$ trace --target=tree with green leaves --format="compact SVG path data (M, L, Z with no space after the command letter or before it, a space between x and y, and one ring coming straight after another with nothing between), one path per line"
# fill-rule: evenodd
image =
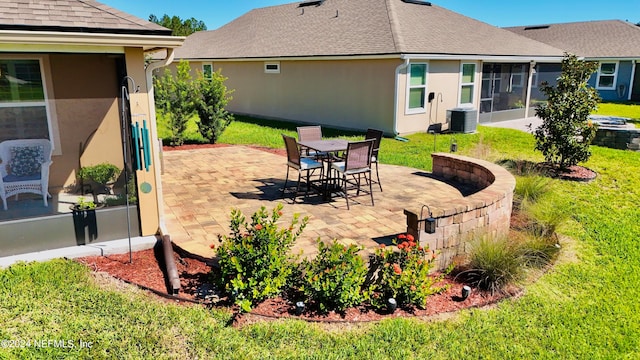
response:
M224 83L228 79L218 71L211 73L210 77L206 77L201 72L195 84L197 97L194 102L196 111L199 117L198 128L201 135L211 143L215 143L224 130L231 122L235 118L225 108L232 98L230 95L232 91L228 90Z
M597 63L580 60L573 54L565 54L562 64L562 72L555 86L551 86L546 82L542 84L540 89L547 97L547 102L540 105L536 110L536 115L542 119L543 123L536 129L534 134L536 141L535 149L542 152L546 161L557 170L562 171L581 162L588 160L591 155L590 145L596 133L596 128L589 119L589 115L595 110L600 99L596 90L589 86L587 82L591 76L597 69Z
M167 28L173 30L172 35L177 36L187 36L195 32L207 30L205 23L192 17L188 19L183 20L179 17L174 15L170 17L165 13L160 19L152 13L149 17L149 21L157 24Z
M165 69L164 76L154 78L155 104L169 120L170 129L172 134L171 143L172 146L178 146L184 144L184 134L189 120L193 115L195 111L195 103L193 79L190 73L190 67L187 61L181 60L177 67L177 72L175 77L169 69Z

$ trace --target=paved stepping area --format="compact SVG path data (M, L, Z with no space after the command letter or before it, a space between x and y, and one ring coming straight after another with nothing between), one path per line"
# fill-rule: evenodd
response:
M309 217L309 223L297 241L293 251L302 251L305 256L314 256L317 252L317 240L329 242L335 239L346 244L352 243L364 246L367 251L372 251L382 243L389 244L394 237L406 231L406 218L403 212L405 207L441 202L462 197L461 191L452 186L432 178L429 172L408 167L380 164L380 176L383 192L374 184L374 207L368 195L357 197L358 203L350 201L350 211L343 197L335 197L328 201L313 193L306 200L302 194L293 202L289 192L283 200L281 189L285 182L287 157L247 146L220 147L163 152L164 172L162 179L166 225L173 241L185 250L206 257L214 255L209 246L213 243L218 244L218 236L230 234L229 224L232 209L239 209L248 218L263 205L270 211L279 203L283 204L282 226L288 226L295 213ZM290 172L290 178L296 180L297 174Z

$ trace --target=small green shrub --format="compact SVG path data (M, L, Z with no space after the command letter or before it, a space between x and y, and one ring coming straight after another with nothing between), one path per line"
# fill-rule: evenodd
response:
M306 216L300 223L298 214L295 214L289 227L280 229L276 223L282 215L282 204L278 204L269 215L264 206L252 215L250 224L240 210L234 209L231 214L231 236L225 236L220 239L222 243L217 251L220 269L213 274L217 279L218 284L226 290L237 305L244 311L249 311L254 304L267 298L277 296L286 285L293 271L295 257L289 253L292 246L305 227L308 221Z
M168 121L169 128L171 133L171 146L178 146L183 144L185 133L189 120L195 111L194 104L194 91L193 79L190 73L191 69L188 61L182 60L178 63L175 77L169 69L165 69L163 76L154 76L155 104L156 108L164 114Z
M316 305L321 312L326 312L330 310L342 311L348 308L359 304L368 299L368 291L363 288L368 272L365 262L357 253L363 248L354 245L346 246L335 241L330 245L320 242L318 246L319 254L312 260L304 260L301 265L302 271L302 284L301 289L302 293Z
M558 255L560 247L555 238L550 237L538 236L530 234L525 234L518 239L521 256L525 266L532 268L543 268L552 262Z
M525 260L522 256L522 248L515 242L510 241L508 237L494 238L484 236L472 243L472 248L470 254L470 260L466 270L461 272L472 285L484 290L494 292L503 290L506 286L520 280L524 274L524 270Z
M205 78L201 73L194 83L195 95L194 107L199 118L198 125L198 130L204 139L211 143L216 143L219 137L227 126L233 121L234 117L225 108L232 98L230 95L233 92L228 90L224 83L228 79L222 75L220 71L210 73L210 78Z
M447 274L435 276L429 274L436 256L435 252L419 246L411 235L401 235L397 237L401 241L398 245L395 239L393 244L397 244L398 251L383 245L377 249L374 256L370 262L370 271L374 276L372 287L371 304L377 308L385 307L387 298L394 298L399 306L416 306L423 309L426 305L428 296L443 291L445 287L434 286Z
M556 203L553 204L547 201L540 201L538 202L526 202L522 204L520 211L524 212L529 220L524 230L538 237L551 238L557 241L557 233L560 227L568 221L570 215L563 205L560 205Z
M590 145L596 134L597 127L589 119L589 115L594 112L600 99L597 91L587 83L592 75L598 68L598 63L584 61L571 54L565 54L562 64L562 72L555 86L551 86L544 81L538 89L548 98L547 102L539 105L536 110L536 116L542 119L542 124L535 130L534 135L536 142L535 149L542 152L546 161L557 170L564 170L571 166L590 159L591 154Z
M514 194L518 199L524 202L532 201L536 201L541 198L551 190L551 179L539 176L521 176L517 178Z
M79 197L76 202L75 206L77 210L91 210L96 209L96 205L94 201L92 200L87 200L86 201L84 197Z
M528 160L515 159L503 159L496 162L506 169L510 171L513 175L522 176L535 176L537 175L542 176L547 172L541 164L533 162Z
M116 166L112 164L108 163L102 163L97 165L81 167L81 168L78 174L79 177L84 180L91 180L99 184L105 185L109 183L115 182L120 174L121 170Z

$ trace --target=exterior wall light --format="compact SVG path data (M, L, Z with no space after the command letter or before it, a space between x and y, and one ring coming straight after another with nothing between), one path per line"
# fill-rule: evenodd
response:
M431 234L435 233L436 229L436 220L437 219L433 218L432 213L428 205L423 205L421 209L420 219L423 219L423 211L425 207L427 208L429 215L429 217L423 220L420 221L424 223L424 231L429 234Z

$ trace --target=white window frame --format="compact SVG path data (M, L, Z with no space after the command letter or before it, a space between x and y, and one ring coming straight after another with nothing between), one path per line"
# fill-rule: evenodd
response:
M596 90L616 90L617 78L618 73L619 69L619 61L600 61L597 73L596 84ZM610 87L604 87L600 86L600 80L602 76L611 77L612 75L613 79L612 86ZM615 64L615 69L613 74L602 74L602 64Z
M428 90L429 62L414 62L409 64L407 73L406 82L406 95L405 114L415 114L426 113ZM425 65L425 83L421 85L411 85L411 67L415 65ZM423 98L424 107L414 108L410 108L410 89L424 88L424 100Z
M280 74L281 71L280 66L280 62L278 61L276 62L265 62L264 65L264 72L267 74ZM269 69L269 67L272 67L275 66L275 69Z
M213 64L210 62L203 62L201 68L203 77L210 80L212 77L213 76L209 77L206 76L207 72L205 71L205 67L210 67L210 74L213 74Z
M62 155L60 143L60 139L57 121L54 101L50 100L53 98L52 88L48 85L52 82L50 78L50 72L48 56L44 55L26 56L22 55L2 54L0 60L36 60L39 62L40 72L42 82L44 99L39 101L11 102L0 102L0 108L17 107L44 106L47 119L48 134L52 147L52 155Z
M477 63L471 62L461 63L460 67L459 80L459 88L458 105L461 107L473 107L476 102L476 90L477 86L476 80L477 70L478 66ZM472 82L468 83L463 82L463 70L465 65L473 65L474 67ZM472 86L471 99L471 103L461 103L462 97L462 90L463 86Z

